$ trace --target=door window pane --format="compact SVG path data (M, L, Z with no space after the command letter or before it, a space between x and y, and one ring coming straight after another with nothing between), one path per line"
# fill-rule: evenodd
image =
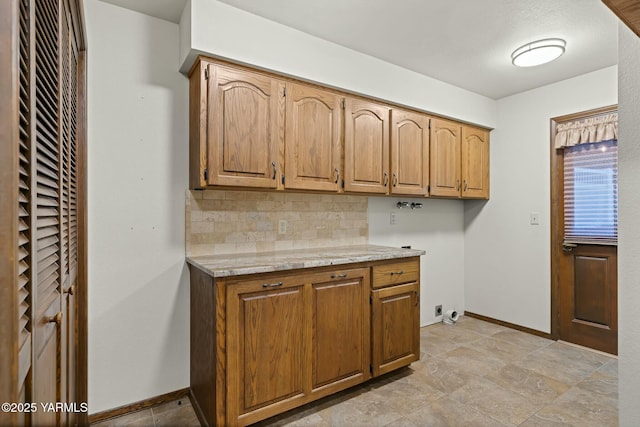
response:
M564 149L564 203L565 243L617 244L618 214L618 178L617 155L617 141L614 140L592 144L584 144Z

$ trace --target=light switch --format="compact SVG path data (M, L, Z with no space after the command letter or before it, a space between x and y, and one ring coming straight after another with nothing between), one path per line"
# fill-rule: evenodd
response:
M533 225L539 225L540 223L539 213L537 212L531 212L530 217L530 224Z
M396 212L391 212L390 215L390 224L392 225L396 225L397 223L397 217Z

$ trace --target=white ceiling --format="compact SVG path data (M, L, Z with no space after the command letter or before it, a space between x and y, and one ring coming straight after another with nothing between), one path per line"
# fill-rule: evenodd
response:
M495 99L617 64L617 17L598 0L320 0L220 0L230 5L417 72ZM564 38L567 42L566 53L556 61L538 67L518 68L512 65L510 56L513 50L530 41L554 37ZM180 12L186 0L102 0L175 22L179 22Z

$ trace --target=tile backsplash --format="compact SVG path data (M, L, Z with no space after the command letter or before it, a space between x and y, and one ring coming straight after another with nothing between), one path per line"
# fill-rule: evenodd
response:
M187 190L186 199L186 254L193 256L209 254L241 253L365 244L368 240L368 197L359 196L220 190ZM283 219L286 223L286 231L280 234L279 223Z

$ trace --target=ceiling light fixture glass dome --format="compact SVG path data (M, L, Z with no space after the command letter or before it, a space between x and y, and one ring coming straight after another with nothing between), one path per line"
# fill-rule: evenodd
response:
M511 56L513 65L520 67L532 67L550 62L558 58L565 52L566 42L565 40L557 38L549 38L528 43L520 47L513 52Z

